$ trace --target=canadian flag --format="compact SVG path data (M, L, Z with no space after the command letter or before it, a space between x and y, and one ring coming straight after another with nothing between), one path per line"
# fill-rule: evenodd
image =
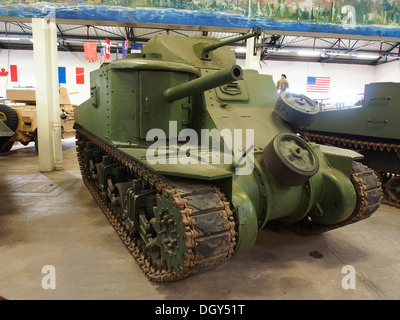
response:
M10 65L9 68L10 68L8 72L4 67L0 68L0 77L8 77L6 76L10 75L11 82L18 82L17 65Z
M105 58L108 59L110 58L110 40L106 38L105 54Z

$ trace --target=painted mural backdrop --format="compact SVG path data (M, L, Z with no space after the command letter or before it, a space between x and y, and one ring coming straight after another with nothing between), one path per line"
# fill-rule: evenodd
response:
M0 16L41 17L49 14L50 8L55 11L56 18L69 19L80 19L131 22L179 24L212 26L234 28L250 28L256 26L266 29L296 31L354 34L400 37L400 1L392 0L296 0L182 0L99 0L77 1L30 1L0 0Z

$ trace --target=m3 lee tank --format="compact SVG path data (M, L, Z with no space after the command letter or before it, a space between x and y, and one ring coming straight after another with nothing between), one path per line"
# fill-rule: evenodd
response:
M258 34L254 32L223 42L211 37L190 37L159 35L151 39L139 54L129 54L126 59L112 61L91 73L91 97L75 109L75 127L77 135L77 152L84 182L148 278L158 282L172 281L216 267L235 255L251 249L259 232L269 221L277 220L297 232L307 235L317 234L355 222L370 216L379 206L381 194L380 184L371 170L357 162L362 157L356 152L309 143L293 131L308 124L319 110L314 102L304 96L288 93L278 95L272 77L260 74L254 70L244 70L236 64L235 55L226 45Z

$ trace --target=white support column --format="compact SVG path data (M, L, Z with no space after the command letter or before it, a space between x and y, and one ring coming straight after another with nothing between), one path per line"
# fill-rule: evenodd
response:
M36 99L38 137L39 171L44 172L63 169L63 161L61 137L61 130L58 77L57 37L57 32L56 25L53 19L45 18L33 18L32 22L34 46L34 57L36 80L37 80Z
M256 55L253 54L254 50L254 44L257 38L253 37L246 40L246 53L245 68L248 69L253 69L259 71L260 67L260 58L261 50L260 48L256 49Z

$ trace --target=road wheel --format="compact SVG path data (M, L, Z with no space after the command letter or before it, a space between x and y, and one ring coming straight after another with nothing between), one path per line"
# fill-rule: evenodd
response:
M6 105L0 104L0 120L3 120L6 125L13 131L15 131L17 129L18 123L18 116L16 111L12 108Z

